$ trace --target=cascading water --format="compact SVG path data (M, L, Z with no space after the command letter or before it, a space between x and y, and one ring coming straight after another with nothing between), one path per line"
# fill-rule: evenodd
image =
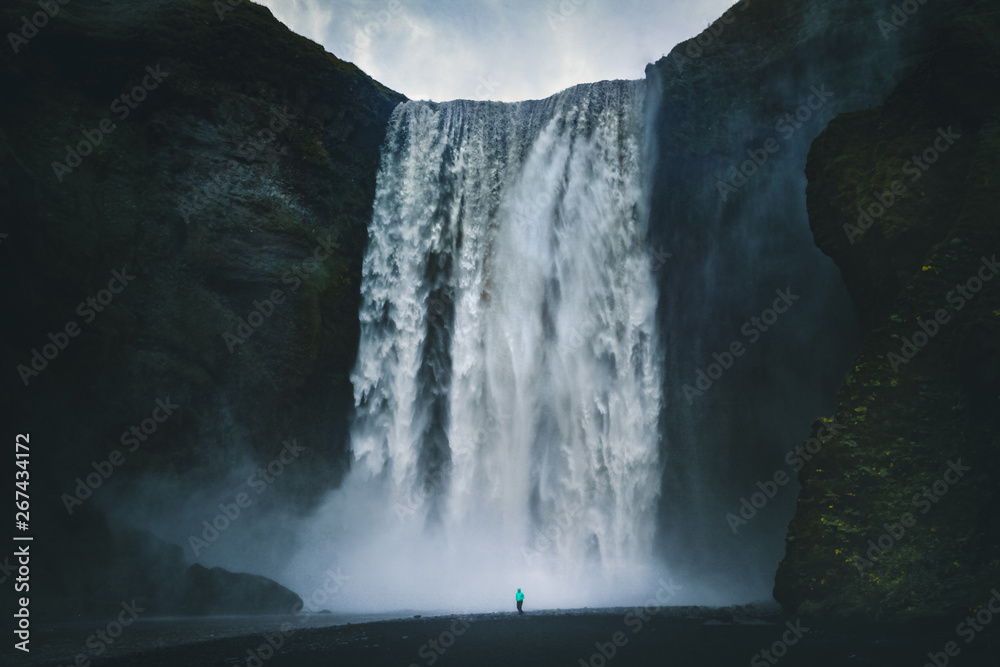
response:
M326 538L297 563L317 576L332 562L350 579L341 596L315 606L379 609L408 607L491 608L510 606L514 588L524 587L532 607L624 603L648 592L661 470L659 431L662 358L654 325L657 293L645 244L647 220L645 177L650 159L644 140L645 82L616 81L575 87L548 99L513 104L461 101L443 104L408 102L395 109L384 146L362 283L361 340L354 378L357 415L352 434L353 468L317 518Z

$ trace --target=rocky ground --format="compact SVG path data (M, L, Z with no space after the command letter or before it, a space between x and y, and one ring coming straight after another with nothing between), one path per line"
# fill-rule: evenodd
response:
M402 619L295 629L282 635L280 619L271 619L271 628L256 627L250 635L218 637L229 629L250 629L250 622L234 620L222 624L207 618L200 627L189 622L160 622L157 636L168 637L169 646L136 640L130 647L133 653L94 663L111 667L142 666L222 667L228 665L309 667L335 665L545 665L706 665L780 665L894 667L919 667L938 653L938 665L995 666L1000 646L995 630L987 629L968 643L954 631L961 619L941 618L908 625L816 623L782 617L775 606L760 607L568 610L529 612L522 617L513 612ZM61 665L65 662L7 662L3 664ZM949 642L954 642L952 658L944 654ZM267 648L268 637L278 648L273 651Z

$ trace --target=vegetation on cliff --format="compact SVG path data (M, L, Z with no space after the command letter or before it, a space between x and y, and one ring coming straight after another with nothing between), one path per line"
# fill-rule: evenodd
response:
M31 432L46 463L31 473L39 527L67 546L62 555L47 555L51 572L91 572L96 597L114 570L113 544L93 544L104 532L96 507L109 501L108 488L94 489L81 508L65 498L89 495L77 484L116 451L125 458L102 487L133 484L148 472L197 487L234 472L217 460L265 463L278 455L286 438L297 438L311 458L261 501L307 508L337 475L346 458L346 427L353 400L349 376L357 349L360 269L371 213L379 149L391 111L404 98L277 22L266 8L246 1L220 15L209 1L149 0L121 3L74 0L23 43L0 50L0 208L4 259L0 269L8 294L2 339L4 424ZM18 1L0 7L4 25L15 26L39 9L36 2ZM69 577L50 586L69 598L74 589ZM159 401L175 405L164 420ZM96 605L95 596L80 595L77 602Z
M881 107L838 116L812 146L807 167L810 221L818 246L839 265L864 327L863 347L839 391L837 421L847 426L799 474L803 486L787 539L787 554L779 568L774 596L800 613L854 614L885 619L973 610L986 600L1000 575L1000 520L994 510L998 501L1000 462L1000 223L1000 13L994 3L982 3L942 27L930 54Z

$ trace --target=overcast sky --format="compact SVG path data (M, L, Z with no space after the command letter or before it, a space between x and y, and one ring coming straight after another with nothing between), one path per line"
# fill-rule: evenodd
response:
M353 62L378 81L412 99L448 100L461 98L512 101L545 97L575 84L610 79L642 79L645 65L668 53L674 45L701 32L712 21L721 16L735 0L255 0L269 7L274 15L294 31L316 41L338 57Z

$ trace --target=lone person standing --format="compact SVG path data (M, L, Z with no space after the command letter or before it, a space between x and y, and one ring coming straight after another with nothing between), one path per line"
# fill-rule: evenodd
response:
M523 614L522 606L524 598L524 595L519 587L515 596L517 609L519 614Z

